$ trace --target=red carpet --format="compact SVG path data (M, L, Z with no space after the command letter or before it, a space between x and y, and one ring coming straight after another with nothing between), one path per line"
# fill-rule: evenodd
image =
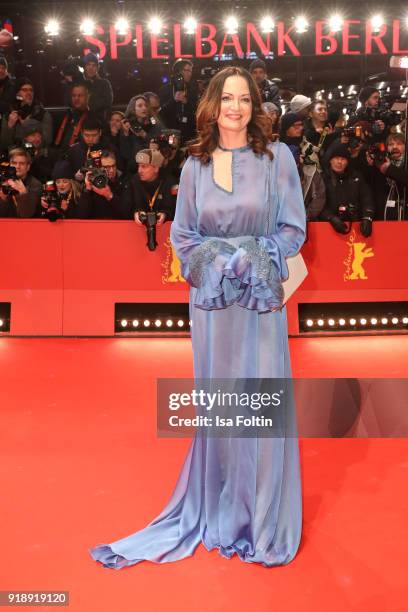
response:
M408 540L408 440L346 439L301 439L304 513L303 539L297 557L287 566L269 569L241 562L238 558L228 560L200 546L193 557L161 566L147 562L119 571L105 569L93 561L86 550L92 545L121 538L148 524L162 509L171 494L190 440L156 438L155 378L160 377L192 377L191 344L188 339L32 339L0 338L0 438L2 457L0 468L2 544L0 590L70 590L70 610L77 612L189 612L242 611L273 612L339 611L400 612L407 610L408 584L407 544ZM295 376L408 377L408 337L377 337L291 339L292 369Z

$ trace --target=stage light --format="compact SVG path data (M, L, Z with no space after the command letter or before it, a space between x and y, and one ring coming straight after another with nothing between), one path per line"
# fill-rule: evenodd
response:
M398 324L399 320L397 317L393 317L392 319L392 323L395 325Z
M161 30L162 30L163 24L160 18L156 16L150 19L148 25L149 31L153 34L157 35L160 34Z
M324 325L324 321L323 319L319 319L317 322L320 327Z
M329 319L328 322L329 326L334 326L335 324L335 323L334 319Z
M126 35L129 29L129 21L124 17L119 17L115 23L115 28L116 32L120 35Z
M313 320L309 319L306 322L306 323L308 327L312 327L313 325Z
M355 326L357 322L355 318L351 318L349 322L350 322L350 325Z
M157 327L161 327L162 323L163 322L159 319L156 319L155 322L155 326Z
M237 18L234 16L229 16L225 21L225 26L227 33L228 34L232 35L237 33L239 25L238 22Z
M50 19L46 24L44 28L45 32L50 36L58 36L60 32L60 26L59 22L55 19Z
M86 36L91 36L94 34L95 30L95 23L92 19L88 18L86 18L81 22L80 29L81 33Z
M373 317L370 321L372 325L377 325L378 321L377 318Z
M184 21L184 28L187 34L194 34L197 28L197 21L194 17L190 16Z
M184 325L184 321L182 320L178 320L177 323L178 327L183 327Z
M172 327L173 325L173 321L170 319L169 318L166 322L166 326L168 327Z
M143 322L144 327L149 327L150 325L150 321L149 319L145 319Z
M132 323L133 327L135 327L135 328L139 326L139 320L135 319L134 319Z
M0 327L3 327L4 323L3 319L0 319Z
M329 18L329 25L331 32L337 32L341 30L343 26L344 20L339 14L335 14Z
M296 18L294 23L295 27L297 33L303 33L307 31L309 25L307 19L303 16L301 15Z
M381 320L381 322L384 326L385 325L388 323L388 318L383 317Z
M361 318L360 320L360 324L362 325L366 325L367 324L367 320L365 318Z
M408 317L403 317L402 322L404 325L408 324Z
M126 328L128 324L128 321L126 319L122 319L121 322L121 326L124 328Z
M371 25L374 32L379 32L381 28L384 24L384 20L382 15L380 14L375 14L371 19Z
M269 16L264 16L261 20L260 24L261 30L264 33L268 33L273 31L275 26L274 20Z
M345 326L346 322L347 321L343 318L340 318L338 323L339 323L340 326Z

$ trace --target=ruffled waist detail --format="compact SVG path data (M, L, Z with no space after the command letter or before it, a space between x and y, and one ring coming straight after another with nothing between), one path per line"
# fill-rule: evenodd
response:
M195 306L207 310L225 308L235 303L242 307L260 312L276 311L282 308L284 294L278 268L263 244L254 237L248 237L241 241L235 246L221 239L211 239L206 241L196 249L190 262L190 272L195 281L197 289L194 302Z

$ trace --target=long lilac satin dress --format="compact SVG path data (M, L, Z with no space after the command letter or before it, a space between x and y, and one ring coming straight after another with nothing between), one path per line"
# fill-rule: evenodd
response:
M215 183L212 159L207 166L191 156L184 164L180 182L175 218L171 228L171 239L181 263L183 275L190 284L190 311L195 378L291 378L291 370L288 345L286 307L282 305L282 281L289 275L285 258L298 252L305 239L305 211L299 177L293 157L285 143L269 144L275 159L255 154L249 146L232 149L232 193ZM90 550L92 557L107 567L117 569L147 560L157 563L175 561L192 555L200 542L209 550L216 548L222 556L229 558L236 553L242 561L258 563L268 567L287 564L295 557L300 542L302 527L302 503L298 437L219 438L201 435L200 429L192 440L174 490L165 508L150 524L133 534L109 544L101 544Z

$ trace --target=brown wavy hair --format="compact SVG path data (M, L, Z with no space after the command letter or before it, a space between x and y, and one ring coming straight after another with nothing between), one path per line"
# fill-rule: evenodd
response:
M241 76L247 81L252 103L252 116L247 126L248 140L255 154L267 154L272 161L273 153L267 148L267 144L272 141L272 121L262 108L262 101L257 84L250 73L246 70L240 67L231 66L223 69L212 77L206 90L199 103L196 118L198 137L187 144L190 155L197 157L205 164L209 163L211 155L218 145L219 141L219 131L217 121L220 113L222 93L226 79L232 76Z

